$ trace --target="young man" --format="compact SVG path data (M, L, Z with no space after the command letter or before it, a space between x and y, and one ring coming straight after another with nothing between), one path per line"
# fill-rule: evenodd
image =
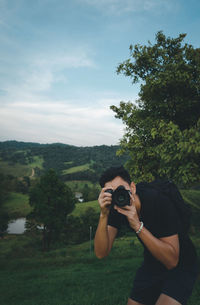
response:
M191 294L197 274L197 258L194 246L187 235L181 233L177 212L170 199L156 190L140 188L140 184L136 185L132 182L128 173L122 166L117 168L111 168L104 172L100 180L100 184L102 188L98 199L101 210L99 222L95 237L95 253L98 258L103 258L109 254L118 231L122 224L126 223L136 234L144 247L144 261L141 267L137 271L132 290L127 305L186 305L188 299ZM112 194L106 191L109 189L116 190L119 186L123 186L126 190L130 191L130 205L121 206L111 204L112 200Z

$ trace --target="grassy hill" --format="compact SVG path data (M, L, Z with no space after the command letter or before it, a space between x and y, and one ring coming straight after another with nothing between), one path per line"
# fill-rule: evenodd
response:
M86 242L76 245L66 245L62 243L55 245L55 248L48 252L41 252L41 235L34 236L27 234L19 236L7 235L4 239L0 239L0 267L1 271L0 284L0 304L5 305L106 305L123 305L127 303L127 299L132 285L132 280L138 267L142 260L143 249L135 235L127 235L121 238L117 238L111 253L107 259L99 260L95 257L93 249L93 242ZM105 167L123 162L115 157L117 147L106 147L82 148L58 144L46 145L31 143L8 142L0 143L0 172L18 177L31 176L34 167L36 177L44 170L50 167L54 167L67 184L75 190L82 187L87 183L91 187L96 181L92 179L98 176ZM28 201L28 195L11 192L4 205L11 218L24 217L31 211ZM191 205L193 213L193 222L198 229L200 222L200 191L192 190L181 190L182 194L187 203ZM91 206L99 215L99 206L97 200L84 203L77 203L72 215L79 217ZM188 305L200 305L200 280L198 280ZM199 230L190 232L200 256L200 241Z
M88 163L86 164L85 164L77 166L71 167L62 171L63 176L65 174L69 174L76 173L88 170L90 169L90 164Z
M62 249L51 251L48 253L40 253L35 245L30 246L28 240L10 238L10 240L4 241L4 245L0 244L1 261L0 262L1 274L0 283L1 305L64 305L99 305L103 303L107 305L125 305L132 282L132 278L137 268L141 261L141 246L136 244L134 250L133 243L133 239L117 240L111 256L107 259L103 260L99 260L94 256L93 249L93 244L91 252L89 242L74 246L63 247ZM2 257L6 255L7 259Z
M7 199L4 203L3 205L8 214L10 219L15 219L23 217L26 217L27 214L31 212L31 208L29 204L29 197L27 196L29 195L12 192L13 193L10 193Z
M100 208L97 200L94 200L96 201L92 201L83 203L77 203L75 208L73 212L72 213L73 216L77 216L78 218L81 214L85 214L84 213L88 208L92 208L97 212L95 213L99 213L100 212Z
M87 242L78 245L70 246L63 246L62 248L45 253L39 250L37 242L34 242L26 236L10 236L5 240L1 240L0 245L0 266L1 270L0 285L1 304L4 305L92 305L122 305L126 304L132 285L133 278L142 260L142 248L136 237L132 236L117 239L109 256L102 260L98 260L95 256L93 250L93 243ZM198 279L192 295L187 305L200 305L200 279ZM200 246L200 238L195 237L194 243ZM197 250L200 250L198 246Z
M30 176L32 172L32 166L30 165L24 165L19 163L15 163L13 164L7 161L4 161L0 160L0 172L4 174L5 175L11 175L19 178L22 177L26 176Z

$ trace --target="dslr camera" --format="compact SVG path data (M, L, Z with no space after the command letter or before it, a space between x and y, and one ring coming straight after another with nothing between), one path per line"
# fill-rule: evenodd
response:
M112 194L112 205L116 204L117 206L122 207L127 206L125 205L130 205L130 196L131 192L130 190L126 190L124 186L122 185L121 184L118 188L113 191L112 189L107 189L105 192Z

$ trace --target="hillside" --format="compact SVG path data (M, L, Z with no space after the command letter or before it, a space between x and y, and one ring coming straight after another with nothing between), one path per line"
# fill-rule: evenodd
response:
M75 194L81 192L85 201L90 203L83 205L77 205L76 211L74 211L74 216L84 212L85 208L92 207L98 210L98 205L94 203L98 196L99 192L98 180L100 175L104 169L110 166L117 166L126 162L128 156L117 156L116 153L119 147L117 146L109 146L79 147L63 144L49 144L29 143L13 141L8 141L4 142L0 142L0 173L8 177L5 181L6 186L11 195L6 201L9 207L9 202L15 215L22 214L18 210L13 209L13 204L17 209L20 194L28 194L30 184L34 184L34 180L38 177L46 170L53 167L57 172L62 180L72 189ZM199 190L181 190L182 194L186 202L191 206L193 213L193 223L199 228L199 217L200 213L199 198ZM23 215L27 213L23 205ZM24 201L22 199L22 206Z
M50 168L55 169L63 181L89 181L93 183L97 182L100 175L104 169L110 166L115 166L126 163L127 156L117 156L116 153L119 147L120 146L105 146L107 145L88 147L78 147L60 143L50 144L29 143L13 141L6 141L4 142L0 142L0 173L7 175L11 175L15 177L22 177L26 176L33 177L38 177L46 170Z
M127 299L129 295L133 278L138 268L142 261L142 256L143 248L135 236L129 236L116 239L112 250L109 256L105 259L99 260L95 257L93 249L93 244L88 241L77 245L64 245L59 249L53 249L47 253L39 251L37 241L32 241L29 236L11 236L0 243L0 266L2 275L0 281L1 304L12 305L53 305L57 304L62 305L123 305L127 303ZM198 279L188 305L200 305L199 301L200 281ZM193 240L199 254L199 237L194 237Z

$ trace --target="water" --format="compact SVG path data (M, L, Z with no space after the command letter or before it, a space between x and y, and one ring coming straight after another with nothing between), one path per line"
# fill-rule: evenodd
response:
M8 234L23 234L25 231L25 226L26 218L21 218L14 220L10 222L9 221L8 227L8 231L7 229Z

